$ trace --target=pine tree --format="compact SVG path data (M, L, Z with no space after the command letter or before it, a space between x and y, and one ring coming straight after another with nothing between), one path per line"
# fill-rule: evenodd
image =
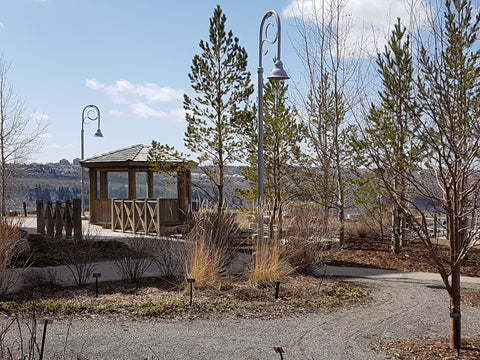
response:
M249 104L249 98L253 91L250 74L247 70L247 54L245 49L239 45L239 39L234 37L231 30L227 32L225 28L226 18L220 6L217 6L210 21L209 37L208 41L200 41L201 53L194 56L189 77L192 87L196 95L193 99L186 95L184 97L184 107L188 124L185 134L185 146L198 156L200 167L216 186L218 199L218 210L222 209L224 204L225 166L234 162L240 160L244 146L239 137L241 129L240 125L247 117L253 117Z
M378 54L377 63L382 81L383 87L379 94L381 101L379 106L372 104L368 118L368 124L366 130L370 147L374 149L368 156L374 163L376 167L385 169L385 163L395 168L395 172L383 173L383 177L393 188L395 193L400 193L399 198L403 199L406 195L405 182L403 178L395 175L410 167L418 167L421 158L418 151L409 134L415 132L414 127L406 101L412 98L414 81L413 80L413 62L410 47L410 38L406 33L406 28L401 25L400 19L398 19L382 54ZM398 253L401 245L405 244L405 220L400 209L406 205L393 202L392 207L392 224L391 228L392 252Z
M299 165L301 157L300 144L302 137L301 127L296 120L296 110L287 105L287 97L288 85L280 81L273 81L266 84L264 90L264 151L263 155L264 163L264 195L265 204L270 214L270 237L274 236L274 225L278 224L279 231L281 231L284 205L291 199L291 176L295 165ZM257 148L258 138L256 121L252 122L243 126L247 136L248 150L248 164L242 171L243 175L251 185L250 189L243 191L241 195L251 202L255 202L258 196L258 174L257 170L258 158Z

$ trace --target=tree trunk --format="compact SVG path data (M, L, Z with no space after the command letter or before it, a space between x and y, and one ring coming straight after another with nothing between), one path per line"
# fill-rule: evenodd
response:
M391 245L391 249L394 254L398 254L400 250L400 241L401 225L398 207L394 205L392 212L392 224Z
M460 349L461 345L461 306L460 273L460 266L457 266L452 273L452 281L450 297L450 316L451 320L450 343L450 349Z
M275 198L273 208L271 214L269 225L269 239L272 240L274 239L274 225L276 220L277 208L277 201Z

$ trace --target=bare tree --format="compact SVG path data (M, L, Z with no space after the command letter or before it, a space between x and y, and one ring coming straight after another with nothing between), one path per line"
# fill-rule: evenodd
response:
M1 197L1 215L5 216L6 212L6 198L8 182L10 177L18 166L25 163L33 153L37 151L41 145L41 135L45 132L46 126L36 119L26 115L26 109L24 104L16 95L6 76L10 68L0 56L0 175Z
M311 198L324 207L326 217L330 208L336 209L340 223L340 240L343 244L347 183L346 170L349 166L348 118L358 102L358 90L361 77L360 66L361 57L359 45L356 51L352 46L352 17L348 16L347 0L329 0L314 3L313 7L305 8L303 2L299 2L297 28L301 35L297 47L297 52L303 63L307 75L308 94L303 99L306 127L306 135L312 155L311 161L315 172L308 177L313 180L310 185L304 184L304 188L312 190Z
M478 239L478 213L480 202L480 175L478 171L480 148L480 129L478 122L480 111L478 96L480 89L480 51L477 44L480 33L480 13L474 14L471 0L445 0L444 5L439 1L430 3L428 20L414 38L418 45L419 51L417 57L419 72L415 82L416 90L415 95L400 92L392 72L384 71L385 75L393 75L383 82L385 90L404 104L412 123L404 132L409 139L408 152L417 159L416 166L399 166L398 162L378 155L383 151L392 149L385 148L385 133L371 133L365 138L369 151L367 156L373 163L373 169L380 178L390 198L401 211L426 248L427 257L438 271L450 296L451 333L450 346L459 350L461 343L461 305L460 276L462 261ZM448 256L443 256L435 240L435 232L431 231L429 224L437 213L446 218L446 235L449 246ZM392 180L392 176L405 186L398 188Z

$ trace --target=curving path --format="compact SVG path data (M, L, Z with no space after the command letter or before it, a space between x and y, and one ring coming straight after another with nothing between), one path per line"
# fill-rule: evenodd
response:
M282 346L285 351L284 359L369 359L387 359L386 355L371 350L372 342L388 339L449 336L449 320L448 295L435 274L411 273L366 269L344 268L327 268L326 275L349 276L348 280L357 282L368 288L373 299L371 303L358 307L341 309L324 314L310 314L271 320L249 319L230 319L183 321L177 322L165 320L143 321L93 319L89 320L57 320L49 326L46 341L45 359L110 359L219 359L281 359L273 350L273 346ZM480 309L464 306L462 317L463 337L480 336ZM475 278L464 278L463 287L480 288L480 280Z

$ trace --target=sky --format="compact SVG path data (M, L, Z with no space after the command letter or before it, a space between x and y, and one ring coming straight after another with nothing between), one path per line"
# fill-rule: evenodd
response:
M0 55L9 68L7 78L15 93L24 102L27 115L48 125L41 150L31 156L31 161L43 163L80 158L82 111L87 105L94 104L100 109L102 138L93 137L97 129L97 122L85 124L85 158L138 144L151 144L152 140L173 146L187 154L183 141L186 124L183 108L183 93L194 96L188 77L193 56L200 53L199 41L208 39L209 21L218 3L227 17L226 26L246 49L249 61L248 68L255 82L258 63L260 21L268 10L276 10L281 20L282 61L293 82L302 77L303 70L293 44L299 35L295 23L295 9L301 1L307 10L311 5L311 0L216 0L0 0ZM372 29L383 39L396 16L406 17L405 0L351 0L350 4L358 22L358 27ZM269 52L262 57L265 74L269 74L276 51L276 45L263 47Z

